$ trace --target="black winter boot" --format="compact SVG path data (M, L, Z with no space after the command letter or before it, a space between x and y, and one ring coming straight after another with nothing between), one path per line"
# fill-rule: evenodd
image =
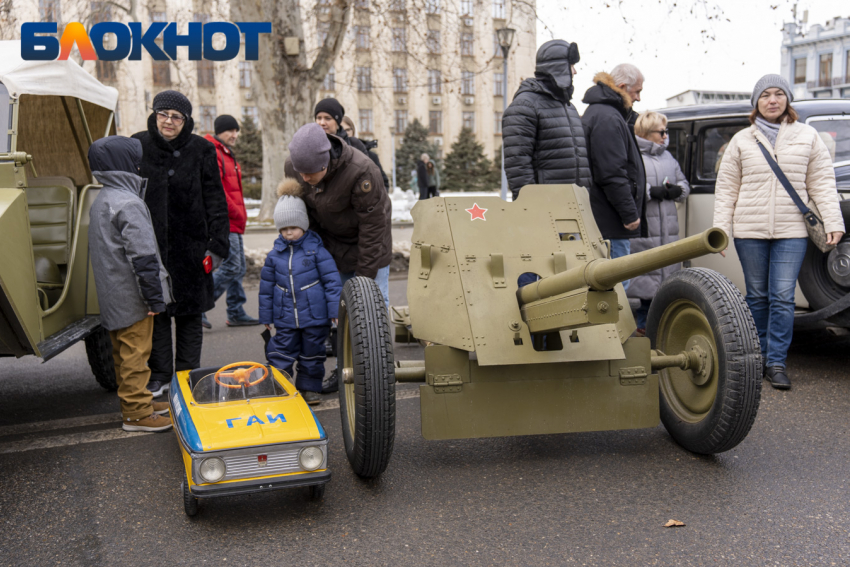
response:
M338 368L335 368L330 375L325 378L322 385L322 393L327 394L337 392L339 389Z
M774 366L766 369L765 373L765 377L775 389L786 390L791 389L791 383L788 377L787 377L785 368L780 366Z

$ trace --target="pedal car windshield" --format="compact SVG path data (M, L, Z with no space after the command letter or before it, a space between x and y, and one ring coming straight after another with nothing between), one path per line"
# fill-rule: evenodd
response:
M201 404L218 403L289 395L272 375L270 367L254 363L238 363L223 367L219 369L211 368L193 370L190 374L190 379L192 386L192 395L195 402Z

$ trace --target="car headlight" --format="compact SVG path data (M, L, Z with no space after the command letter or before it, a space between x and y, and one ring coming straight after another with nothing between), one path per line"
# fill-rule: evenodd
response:
M302 449L299 453L299 461L303 469L310 471L318 469L322 464L324 457L321 448L317 446L310 446Z
M226 471L226 467L224 461L218 457L210 457L212 458L207 458L202 461L199 468L199 474L204 481L210 483L218 482L224 478Z

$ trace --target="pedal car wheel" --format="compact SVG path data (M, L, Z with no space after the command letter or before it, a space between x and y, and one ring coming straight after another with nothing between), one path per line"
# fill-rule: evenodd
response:
M320 500L324 497L325 489L325 483L320 485L316 485L310 486L310 497L312 501Z
M674 440L690 451L701 454L714 454L732 449L746 437L755 419L760 401L762 363L757 332L750 312L739 291L726 277L712 270L693 268L679 271L663 282L651 304L647 321L647 333L653 348L671 356L686 351L698 352L706 361L701 371L686 370L676 367L658 370L661 420Z
M85 345L88 361L93 374L99 385L108 391L117 391L117 384L112 353L112 344L108 331L99 325L96 329L85 338Z
M340 300L338 342L340 382L339 393L343 438L347 456L354 472L361 477L370 478L380 475L386 468L393 449L395 429L395 387L394 362L387 308L380 290L373 279L362 277L355 277L345 283Z
M198 499L191 494L189 487L189 485L185 471L184 471L181 485L185 514L190 517L195 516L198 512Z

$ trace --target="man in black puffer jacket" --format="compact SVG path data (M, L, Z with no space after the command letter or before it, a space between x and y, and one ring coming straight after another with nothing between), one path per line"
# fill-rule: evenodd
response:
M537 52L535 78L524 80L503 117L503 134L505 173L515 201L522 187L535 184L576 184L589 189L592 181L582 122L576 109L570 102L574 89L572 80L579 57L577 44L561 40L552 40L543 44Z

